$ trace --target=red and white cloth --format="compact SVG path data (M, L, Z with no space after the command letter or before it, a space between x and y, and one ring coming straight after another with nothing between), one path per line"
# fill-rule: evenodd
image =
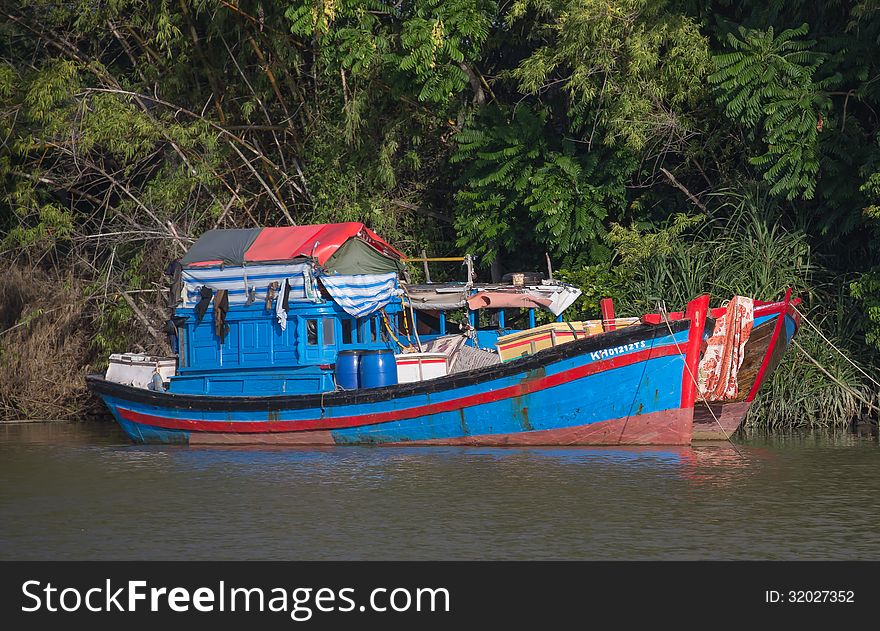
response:
M720 401L734 399L738 393L737 375L744 358L744 349L754 325L754 299L736 295L727 305L726 313L717 319L711 335L707 341L707 348L699 366L699 391L702 398L708 401Z

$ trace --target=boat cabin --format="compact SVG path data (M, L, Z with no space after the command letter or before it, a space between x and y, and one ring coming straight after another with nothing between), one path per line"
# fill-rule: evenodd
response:
M173 290L180 296L174 312L177 325L178 368L167 389L173 393L231 395L302 394L335 390L334 367L340 351L351 349L367 350L398 349L390 334L390 321L401 309L399 273L403 269L402 254L361 223L350 223L241 230L213 230L204 234L182 258Z
M496 348L498 338L536 325L535 309L545 309L557 317L581 294L575 287L554 281L534 283L475 284L468 260L468 283L406 284L405 256L360 222L332 224L209 231L202 235L181 260L169 267L174 313L168 327L177 356L177 369L170 378L163 374L164 388L171 393L228 396L254 396L329 392L341 387L358 387L340 376L341 361L352 362L352 356L383 355L391 365L388 381L368 380L379 385L425 379L500 361ZM507 322L506 315L515 312L520 316L516 322Z

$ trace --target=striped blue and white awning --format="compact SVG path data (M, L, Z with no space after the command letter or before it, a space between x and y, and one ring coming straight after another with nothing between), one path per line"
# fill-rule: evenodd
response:
M335 275L320 276L321 282L336 302L350 315L357 318L363 317L373 313L388 304L396 297L403 293L398 284L398 275L392 272L383 274Z
M310 266L307 262L306 263L282 264L224 267L189 268L182 271L186 302L190 304L199 301L199 289L205 285L214 291L225 289L229 292L229 304L244 304L247 300L247 290L254 287L256 301L265 301L269 284L276 281L281 287L283 279L288 278L291 288L289 299L306 299L317 294L316 288L312 287L312 291L307 294L305 285L307 281L313 283Z

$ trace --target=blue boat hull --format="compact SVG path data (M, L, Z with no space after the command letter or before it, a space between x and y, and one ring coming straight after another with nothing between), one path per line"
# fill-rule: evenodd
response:
M137 443L231 444L392 444L553 445L688 444L692 438L693 392L688 393L689 385L686 357L695 335L702 336L702 326L692 327L688 319L659 325L639 325L559 346L516 361L422 382L364 390L305 395L235 396L186 395L151 391L109 382L98 376L88 377L89 387L100 396L131 439Z

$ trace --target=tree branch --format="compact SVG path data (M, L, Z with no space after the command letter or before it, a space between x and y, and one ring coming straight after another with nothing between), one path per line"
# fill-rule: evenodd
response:
M698 208L705 213L709 213L707 207L683 185L664 167L660 167L660 171L666 176L670 183L684 193Z

